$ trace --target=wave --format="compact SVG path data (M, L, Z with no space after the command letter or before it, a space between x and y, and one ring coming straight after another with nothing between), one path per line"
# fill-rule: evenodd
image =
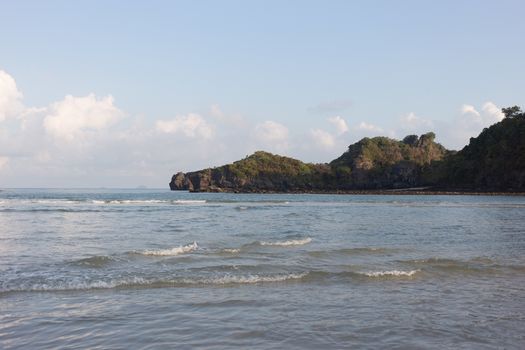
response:
M302 239L289 240L283 241L260 241L259 244L263 246L282 246L280 247L291 246L304 245L310 243L313 239L309 237L306 238Z
M205 200L173 200L172 203L175 204L203 204L208 202Z
M91 203L100 205L107 204L125 205L126 204L183 204L202 204L208 202L205 200L168 200L152 199L130 200L119 200L115 199L113 200L91 200Z
M415 260L401 261L404 264L422 269L428 272L447 275L455 274L464 275L474 275L493 274L508 268L509 266L496 264L497 263L489 258L478 257L466 260L459 260L447 258L431 258Z
M50 281L46 283L23 283L17 286L0 286L0 293L21 292L58 291L70 291L81 290L104 289L129 288L154 288L177 287L208 286L221 286L249 284L275 283L300 280L309 274L306 272L302 273L298 273L267 275L225 275L213 277L191 278L159 279L150 279L142 277L134 277L106 280L88 280L84 281L75 279L68 281Z
M220 251L220 252L230 254L236 254L240 252L242 250L239 248L225 248Z
M410 277L414 275L420 271L421 270L412 270L408 271L396 270L387 270L383 271L377 271L361 272L359 273L368 277Z
M150 199L152 200L92 200L91 203L96 204L154 204L163 203L167 203L170 201L162 200Z
M55 212L70 213L93 212L105 212L102 210L92 209L70 208L6 208L4 209L0 209L0 212L18 212L22 213L27 212ZM112 211L117 211L118 213L118 210L114 210Z
M315 257L321 258L326 257L330 257L336 255L360 255L373 254L377 255L391 253L398 251L399 250L394 248L366 247L358 247L354 248L344 248L331 250L327 250L311 251L306 254Z
M108 256L92 256L92 257L75 260L70 262L73 265L98 268L106 266L117 260L113 258Z
M180 246L169 249L150 250L146 250L141 252L138 252L138 254L149 256L174 256L182 254L191 252L199 248L198 247L197 241L192 243L184 246Z

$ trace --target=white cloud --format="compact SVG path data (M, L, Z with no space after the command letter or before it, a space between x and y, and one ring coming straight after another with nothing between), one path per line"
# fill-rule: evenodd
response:
M61 101L51 104L44 120L44 127L46 132L57 138L68 141L72 141L77 137L81 136L83 131L88 130L102 130L116 123L124 114L113 104L114 100L112 96L107 96L98 100L93 93L83 97L76 97L68 95Z
M266 121L256 125L255 130L256 137L260 140L266 142L280 142L287 141L288 137L288 129L283 125L273 121Z
M466 104L462 105L460 109L460 114L454 119L447 123L442 123L441 130L437 130L437 135L442 135L442 139L445 146L455 149L460 149L468 143L470 138L478 136L482 129L502 120L504 116L500 108L492 102L488 101L482 105L480 109L472 105Z
M7 117L14 116L22 112L24 107L21 102L23 95L18 89L15 80L8 74L4 71L0 69L0 122L6 119Z
M497 107L493 102L488 101L483 104L480 113L473 105L462 105L461 110L462 120L466 127L472 126L475 127L481 126L485 127L500 121L504 118L504 114L502 113L501 108Z
M289 132L287 127L277 122L268 120L258 124L254 128L251 133L252 140L246 140L248 144L243 147L266 150L272 152L281 153L287 153L290 147L289 140ZM238 137L242 136L242 131L239 132Z
M217 104L213 104L210 108L210 115L217 120L223 123L230 124L237 126L240 126L244 124L244 119L241 115L237 114L228 114L224 113L220 106Z
M199 114L189 113L188 115L178 116L171 120L158 120L156 123L156 130L165 133L181 133L190 138L199 137L205 139L210 139L213 135L213 129Z
M493 102L487 101L482 106L480 113L474 106L465 104L461 108L461 114L466 117L464 119L471 123L489 126L485 124L492 124L501 121L504 117L504 115L500 108L496 106Z
M489 102L484 103L482 107L482 113L484 117L484 121L490 123L495 123L500 121L504 119L504 115L500 108L496 106L493 102L487 101Z
M328 132L321 129L313 129L309 132L312 138L316 145L321 147L327 149L331 148L335 146L335 140L333 136Z
M345 120L339 116L335 116L335 117L328 118L328 121L335 126L338 136L348 131L350 129L349 128Z
M407 131L421 133L426 132L430 129L434 127L434 123L430 120L418 116L413 112L411 112L406 115L400 118L400 129L406 132Z
M470 114L477 117L480 117L480 113L478 112L474 106L465 104L461 106L461 113L465 115L466 114Z
M369 123L363 122L361 122L354 128L359 131L376 132L376 133L383 132L383 129L375 125Z

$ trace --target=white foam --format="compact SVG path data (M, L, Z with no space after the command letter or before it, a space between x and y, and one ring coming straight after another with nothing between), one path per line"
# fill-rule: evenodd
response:
M199 248L197 242L192 242L194 243L183 246L180 246L169 249L151 250L147 250L140 253L140 254L144 255L153 256L174 256L190 252L195 250Z
M40 200L32 200L31 203L44 204L49 204L54 205L59 204L75 204L79 202L77 201L70 200L64 199L44 199Z
M149 200L106 200L108 201L100 200L92 200L93 205L94 204L151 204L164 203L168 203L168 201L164 200L160 200L153 199Z
M171 203L178 204L201 204L206 203L206 200L175 200Z
M284 274L264 276L260 275L244 275L238 276L232 275L228 275L206 278L176 278L172 280L150 279L139 277L132 277L120 279L102 280L84 280L76 278L64 281L51 281L47 283L23 283L16 286L4 286L0 285L0 293L13 292L28 292L80 290L101 289L109 289L129 287L180 287L196 285L220 285L243 284L272 283L301 279L309 273Z
M25 283L13 288L0 288L0 292L30 291L57 291L78 290L101 289L108 289L125 286L142 285L146 285L150 283L146 280L139 277L133 277L127 279L103 281L102 280L96 281L86 281L77 279L73 279L68 281L52 281L48 283Z
M261 240L260 245L267 246L289 246L304 245L309 243L313 240L309 237L306 237L308 238L294 240L278 241L270 242L266 241L262 241Z
M405 276L409 277L415 275L419 270L404 271L398 270L388 270L384 271L373 271L362 273L365 275L369 277L381 277L392 276L396 277Z
M235 254L240 252L240 249L234 248L226 248L221 250L226 253L230 253Z
M199 279L184 279L179 282L187 284L212 284L216 285L239 284L249 284L262 283L281 282L289 280L301 279L309 273L305 272L304 273L288 274L282 274L270 276L256 275L243 275L239 276L233 275L227 275L219 277Z

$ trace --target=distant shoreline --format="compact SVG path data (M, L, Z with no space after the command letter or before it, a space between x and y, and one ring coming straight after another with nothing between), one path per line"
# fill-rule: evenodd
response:
M302 190L280 191L259 190L249 191L244 190L222 189L217 189L202 191L172 190L173 191L180 191L194 193L224 193L247 194L324 194L328 195L331 194L335 195L339 194L344 195L442 195L459 196L463 195L482 196L525 196L525 192L480 191L456 190L443 190L409 189L368 190L340 190L328 191Z

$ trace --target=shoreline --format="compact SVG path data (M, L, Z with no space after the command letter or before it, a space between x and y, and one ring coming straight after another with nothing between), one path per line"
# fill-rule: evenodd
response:
M268 190L240 190L224 189L216 189L204 191L172 190L170 191L180 191L192 193L223 193L246 194L301 194L350 195L437 195L460 196L465 196L469 195L474 196L525 196L525 192L480 191L454 190L400 189L378 190L341 190L327 191L305 190L276 191Z

